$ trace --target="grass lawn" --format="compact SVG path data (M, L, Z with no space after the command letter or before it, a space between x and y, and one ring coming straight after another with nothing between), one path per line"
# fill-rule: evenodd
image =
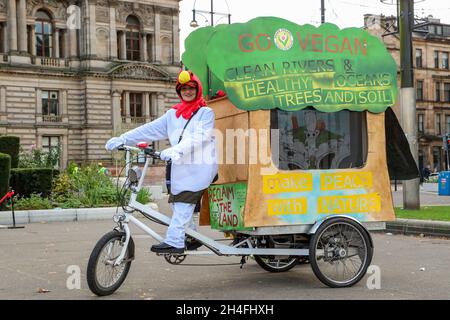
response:
M431 220L446 221L450 221L450 206L424 206L419 210L404 210L401 208L395 208L395 213L397 218L408 219Z

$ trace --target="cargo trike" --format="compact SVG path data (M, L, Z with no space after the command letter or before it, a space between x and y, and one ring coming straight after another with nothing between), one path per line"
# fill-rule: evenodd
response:
M187 249L181 254L164 254L164 258L171 264L181 264L191 255L238 256L243 264L249 256L268 272L286 272L300 263L309 263L318 279L329 287L348 287L360 282L372 261L374 246L369 230L383 230L387 221L395 219L392 200L390 178L407 179L418 177L418 171L403 132L392 109L397 95L396 68L395 63L380 41L363 30L354 28L339 30L335 25L326 23L317 28L310 25L299 26L283 19L270 17L255 19L245 23L199 29L187 38L183 63L201 77L209 93L208 106L215 111L215 136L219 162L218 178L203 195L198 224L226 233L228 244L191 229L186 229L187 240L194 239L204 246L196 250ZM164 238L132 214L136 211L152 222L164 225L171 223L168 216L135 201L151 163L159 154L145 144L120 148L127 153L139 149L147 156L143 169L133 168L127 170L127 179L122 191L132 193L122 212L113 216L117 226L99 240L88 261L87 278L90 289L97 295L108 295L118 289L125 279L135 256L134 242L128 225L132 223L159 242ZM214 100L212 92L226 93Z

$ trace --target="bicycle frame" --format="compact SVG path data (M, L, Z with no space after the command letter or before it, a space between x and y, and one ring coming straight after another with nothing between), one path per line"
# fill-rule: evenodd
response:
M228 256L235 255L239 256L258 255L300 256L309 256L309 249L288 249L266 248L256 248L254 244L251 240L251 236L233 246L225 245L190 228L186 228L186 234L202 243L212 251L185 251L182 255L209 255L214 253L221 256ZM165 239L148 226L129 213L125 212L114 217L125 233L126 237L122 251L114 265L119 265L124 258L131 234L128 224L132 223L159 242L161 242ZM137 194L142 187L151 157L147 155L143 170L140 178L137 187L131 188L132 192L129 202L127 206L133 209L144 213L160 223L169 226L171 218L136 201ZM124 146L127 153L126 159L130 159L129 154L132 150L141 150L133 147ZM245 245L248 247L243 247Z

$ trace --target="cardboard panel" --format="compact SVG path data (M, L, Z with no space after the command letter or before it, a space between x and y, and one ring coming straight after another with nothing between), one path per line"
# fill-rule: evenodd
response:
M246 227L270 226L300 224L311 224L318 220L334 214L343 214L355 217L361 221L389 221L395 219L386 160L384 126L384 113L375 114L367 112L368 140L368 152L366 164L363 168L323 170L297 170L287 171L276 168L273 163L263 163L260 158L258 163L249 165L247 200L244 214ZM270 127L270 111L251 112L250 121L250 127L262 129ZM266 142L258 140L259 147L266 148L270 155L269 136Z
M248 186L244 214L245 227L251 227L302 224L311 224L330 215L341 214L352 216L361 221L389 221L395 219L386 160L384 117L384 113L377 114L365 112L367 122L368 146L367 160L364 168L319 170L280 170L272 163L270 140L270 110L264 110L241 112L226 99L210 104L216 112L216 127L221 136L217 141L219 154L219 179L216 184L234 183L247 180ZM238 145L226 142L235 137L226 135L226 129L254 130L255 134L251 138L245 137L245 151L238 150ZM245 164L227 163L227 153L235 162L237 156L241 156ZM249 157L250 147L254 155ZM202 210L202 216L208 213Z
M215 112L216 143L219 165L219 179L214 184L232 183L242 181L247 181L248 177L248 146L249 112L240 110L233 105L226 99L220 99L208 104Z

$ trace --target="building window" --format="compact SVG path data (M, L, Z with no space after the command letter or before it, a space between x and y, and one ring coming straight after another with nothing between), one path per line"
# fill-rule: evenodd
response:
M67 33L66 30L61 29L59 32L59 49L58 47L59 53L59 57L65 57L66 55L64 43L65 37Z
M444 101L446 102L450 102L450 83L444 83Z
M163 63L165 63L169 64L173 62L172 59L172 45L171 40L167 37L162 37L161 40L161 44L162 50L161 48L162 54L162 59Z
M442 25L436 25L436 33L437 35L441 35L443 34L443 30Z
M429 25L429 31L431 34L435 34L436 32L436 26L434 25Z
M417 68L421 68L422 66L422 49L416 49L416 66Z
M420 101L424 100L423 93L423 81L417 81L417 86L416 90L417 92L416 100Z
M329 113L317 111L311 107L303 110L291 112L275 109L271 109L271 129L277 129L283 133L279 135L279 150L278 159L273 159L274 163L282 170L331 169L363 167L367 157L367 138L366 113L346 110Z
M57 122L61 121L61 118L59 112L59 96L58 91L42 91L41 95L42 105L42 113L43 121L52 122Z
M423 133L424 133L424 114L418 114L418 132Z
M132 121L132 123L144 123L145 121L144 117L143 116L142 93L131 93L129 94L130 98L130 114Z
M441 119L441 115L440 113L436 113L435 116L435 123L436 135L442 135Z
M36 43L36 55L43 57L52 57L52 50L53 34L52 21L50 15L46 12L42 10L38 10L36 13L35 31Z
M140 31L140 24L137 18L133 16L129 16L127 19L126 34L126 40L127 60L138 61L140 60L140 44L141 40Z
M440 102L441 100L441 84L440 82L436 82L435 85L435 100L436 102Z
M434 66L435 68L439 68L439 51L434 51Z
M438 172L442 170L442 168L441 163L442 165L441 158L441 148L439 147L433 147L433 168L435 172Z
M59 167L60 163L60 137L56 136L43 136L42 139L42 150L49 153L50 154L52 159L56 158L55 163L55 168Z
M442 52L442 67L445 69L449 69L449 56L448 52Z

